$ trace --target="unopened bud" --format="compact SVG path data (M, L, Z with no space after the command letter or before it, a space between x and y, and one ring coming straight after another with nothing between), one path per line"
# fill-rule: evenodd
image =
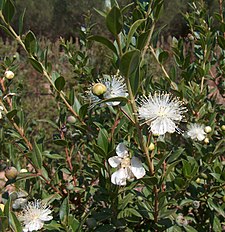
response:
M4 204L0 204L0 208L3 213L4 210Z
M155 147L154 143L150 143L149 148L148 146L149 151L153 151Z
M225 130L225 125L222 125L221 128L224 132Z
M17 169L14 167L10 167L6 168L5 172L5 176L8 180L15 179L17 177L18 173Z
M204 129L204 130L206 133L210 133L212 130L212 129L210 126L206 126Z
M12 71L8 70L6 72L5 70L4 76L8 79L13 79L14 77L14 73Z
M68 116L67 121L69 124L74 124L76 122L76 118L73 116Z
M208 144L209 142L209 138L205 138L204 141L205 144Z
M92 93L97 96L99 96L103 94L107 91L107 88L104 84L100 83L96 83L92 88Z
M25 173L29 171L26 169L22 169L21 168L20 173Z

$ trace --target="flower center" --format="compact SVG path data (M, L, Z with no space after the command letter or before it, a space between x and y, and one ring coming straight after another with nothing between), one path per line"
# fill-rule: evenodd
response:
M167 114L167 109L164 105L164 107L160 106L158 113L157 113L159 117L165 117Z
M130 163L130 158L128 157L124 157L126 158L123 158L121 162L121 166L122 168L126 168L130 166L131 162Z

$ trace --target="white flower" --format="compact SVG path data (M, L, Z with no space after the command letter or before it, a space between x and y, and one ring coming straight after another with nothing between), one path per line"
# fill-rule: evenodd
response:
M187 134L190 137L192 138L190 139L197 140L201 141L205 139L205 136L206 134L204 130L204 125L199 124L195 123L194 124L190 124Z
M120 143L116 148L116 152L117 156L110 157L108 160L109 164L114 168L119 167L117 171L113 173L111 177L111 181L113 184L122 186L126 185L126 179L130 180L134 178L135 177L138 179L142 178L145 174L145 170L141 162L138 158L133 156L132 159L130 159L127 147L122 143Z
M53 220L52 219L53 217L48 214L51 214L51 210L40 200L36 200L36 199L33 201L28 203L23 209L22 215L19 216L20 220L22 221L25 227L24 227L23 231L26 232L32 231L39 230L43 227L45 221Z
M163 135L167 132L172 133L177 132L181 132L181 130L179 129L177 124L181 121L183 117L183 113L187 111L186 109L187 108L182 106L183 102L180 101L176 98L172 98L170 94L162 93L156 93L153 95L150 94L148 97L143 97L140 102L140 106L138 109L139 114L139 118L149 125L151 130L153 134L158 135Z
M111 76L107 75L103 75L103 80L99 80L99 83L105 86L106 88L106 92L105 90L101 97L93 94L92 89L88 92L91 102L95 104L103 100L119 97L127 97L128 95L127 91L126 86L122 77L120 76L115 75ZM111 102L106 102L107 105L111 106L115 106L120 104L120 101L113 101ZM97 83L93 84L96 85L96 84Z

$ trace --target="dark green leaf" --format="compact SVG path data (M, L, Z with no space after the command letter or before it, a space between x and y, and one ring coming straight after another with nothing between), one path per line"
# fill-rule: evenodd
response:
M123 20L121 12L119 8L115 6L113 6L109 12L106 17L106 24L109 30L112 34L117 35L121 32L123 25Z
M9 120L10 120L17 114L17 110L16 109L12 109L14 110L9 111L6 115Z
M24 17L26 10L25 8L23 12L20 16L19 19L19 35L21 35L23 31L23 29Z
M106 38L101 36L95 35L96 36L91 36L87 39L92 40L93 40L102 44L106 46L107 47L117 55L117 50L113 43L109 40Z
M159 54L158 59L160 63L164 63L168 58L169 56L168 52L164 51L163 51Z
M67 196L63 201L62 206L61 204L59 213L60 219L62 223L62 224L66 225L68 224L69 208L69 200Z
M133 36L135 33L137 29L145 20L146 19L140 19L136 21L135 21L130 28L129 32L127 36L126 48L128 48L129 45L131 41Z
M55 144L60 146L64 146L64 147L68 145L66 140L58 139L54 140L54 142Z
M108 151L108 134L106 130L104 129L100 129L98 136L97 141L98 146L105 152L106 155Z
M43 69L41 64L40 63L40 62L35 59L30 57L31 58L28 58L31 64L35 70L42 74L43 73Z
M58 91L60 91L64 88L65 84L65 80L64 77L61 76L59 77L55 80L55 86Z
M6 0L2 10L2 13L4 17L6 22L9 23L10 23L14 15L15 11L15 7L12 1L10 0Z
M137 70L139 64L140 58L140 51L136 49L135 50L129 51L124 54L121 59L120 66L120 70L123 75L128 78Z
M12 33L7 29L9 28L4 27L6 26L0 25L0 28L6 32L6 34L7 34L12 37L14 37Z
M39 146L35 140L34 143L34 150L32 154L32 160L36 166L40 169L42 168L42 153L39 147Z
M33 54L35 54L37 51L37 40L33 32L31 31L29 31L26 35L24 42L26 48L28 52L28 53Z

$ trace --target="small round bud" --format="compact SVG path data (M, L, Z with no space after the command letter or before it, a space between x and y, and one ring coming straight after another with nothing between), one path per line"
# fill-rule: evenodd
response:
M73 116L68 116L67 121L69 124L74 124L76 122L76 118Z
M4 204L0 204L0 208L3 213L4 210Z
M22 169L21 168L20 173L25 173L29 171L26 169Z
M222 125L221 128L224 132L225 130L225 125Z
M205 138L204 141L205 144L208 144L209 142L209 138Z
M7 169L6 167L5 174L5 175L8 180L15 179L17 177L18 173L17 169L14 167L8 167Z
M4 76L8 79L13 79L14 77L14 73L12 71L8 70L6 72L5 70Z
M155 148L155 147L154 143L150 143L149 148L148 146L149 151L153 151Z
M196 183L200 184L201 183L201 179L199 178L197 178L196 181Z
M225 202L225 194L223 197L223 202Z
M103 94L107 91L107 88L104 84L100 83L96 83L92 88L92 93L97 96L99 96Z
M207 179L209 177L204 173L199 174L202 176L200 177L204 177L202 178Z
M204 130L206 133L210 133L212 130L212 129L210 126L206 126L204 129Z
M200 202L198 201L194 201L193 200L192 205L194 209L198 209L200 205Z

